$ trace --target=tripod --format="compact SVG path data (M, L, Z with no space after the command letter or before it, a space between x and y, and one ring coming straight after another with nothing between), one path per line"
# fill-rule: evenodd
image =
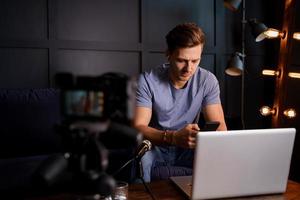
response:
M98 194L105 197L111 195L115 187L115 180L105 172L108 165L108 151L99 141L95 134L91 134L87 128L79 127L73 128L71 124L66 126L60 126L65 142L66 150L63 154L53 156L46 160L37 170L35 174L35 182L39 187L52 188L64 181L68 183L67 185L73 190L85 193ZM68 177L67 180L63 180L63 177Z

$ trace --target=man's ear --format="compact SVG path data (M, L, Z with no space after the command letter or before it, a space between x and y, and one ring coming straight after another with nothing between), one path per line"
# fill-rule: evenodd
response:
M165 53L167 59L169 62L171 54L169 50L166 50Z

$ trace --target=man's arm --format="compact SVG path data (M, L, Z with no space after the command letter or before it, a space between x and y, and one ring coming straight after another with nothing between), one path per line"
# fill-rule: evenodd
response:
M135 112L134 123L134 127L138 130L143 134L145 138L149 140L155 144L163 144L163 136L164 132L148 126L150 122L152 114L152 109L145 107L136 107Z
M185 148L194 148L195 146L195 136L198 132L199 128L197 124L189 124L182 129L177 131L169 131L167 132L150 127L149 125L151 118L152 114L152 110L150 108L144 107L139 107L137 106L135 110L134 125L134 127L142 133L146 139L150 140L153 143L157 145L174 145L179 146Z
M223 111L222 106L221 104L211 104L209 105L208 105L203 108L203 112L204 118L206 121L219 121L220 123L220 124L217 130L220 131L228 130L225 122L224 115Z

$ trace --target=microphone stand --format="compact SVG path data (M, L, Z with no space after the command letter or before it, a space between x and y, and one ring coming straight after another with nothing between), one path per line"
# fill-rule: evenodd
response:
M129 164L135 160L134 158L133 158L129 160L115 172L111 175L114 176L116 175L122 170Z
M144 173L143 170L143 166L141 160L142 159L136 159L137 164L136 171L137 169L137 174L138 178L142 179L143 180Z
M113 172L113 176L115 176L117 174L124 168L129 164L134 161L135 161L136 168L136 172L137 176L142 182L146 190L150 195L153 200L157 200L156 199L153 194L152 192L146 183L143 177L144 176L143 167L141 160L141 157L139 157L135 156L135 157L126 162L125 164L114 173Z
M142 144L143 146L139 147L137 153L133 158L128 161L120 168L114 173L113 174L114 177L117 174L125 167L130 163L134 161L135 166L136 170L136 175L138 178L139 180L140 178L146 190L150 195L153 200L155 200L155 198L153 194L148 186L145 181L143 177L144 176L143 167L141 160L142 157L144 156L145 152L150 150L151 149L151 145L150 141L146 140L144 140Z
M146 183L143 177L144 176L143 167L141 160L141 158L135 158L136 163L137 167L136 166L137 174L138 178L141 179L142 182L146 190L150 195L153 200L157 200L156 199L153 194L152 192Z

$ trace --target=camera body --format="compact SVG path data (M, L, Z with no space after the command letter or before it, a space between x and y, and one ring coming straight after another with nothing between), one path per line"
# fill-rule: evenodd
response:
M120 73L108 73L98 76L81 76L75 77L69 73L61 73L56 75L56 84L62 89L61 102L62 113L66 120L71 121L103 121L108 120L129 125L129 124L133 117L135 100L135 93L136 83L134 79L131 79L124 74Z

